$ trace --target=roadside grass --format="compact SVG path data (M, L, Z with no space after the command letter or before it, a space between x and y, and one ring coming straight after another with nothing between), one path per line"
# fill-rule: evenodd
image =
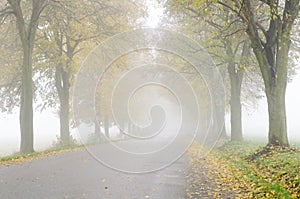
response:
M52 147L46 150L38 152L28 153L29 154L16 153L8 156L2 157L0 157L0 166L9 166L13 164L20 164L24 162L29 162L33 160L38 158L50 156L58 154L63 153L74 151L81 149L85 147L85 145L79 144L78 143L78 142L73 139L71 141L70 145L66 146L62 145L59 139L57 139L57 140L53 142ZM116 142L129 140L128 138L126 139L115 139L108 141L110 142ZM109 142L107 141L103 141L98 143L90 144L88 145L100 144L104 144Z
M84 146L82 145L70 145L72 146L57 147L53 147L47 150L39 152L28 153L28 154L17 153L4 157L0 158L0 166L9 166L13 164L20 164L24 162L29 162L33 160L38 158L43 157L54 155L67 152L74 151L82 148Z
M291 147L287 148L271 147L267 153L259 153L267 149L258 143L252 142L229 142L222 146L213 150L205 157L199 157L199 152L203 148L196 144L192 146L189 152L191 159L193 177L188 174L188 179L193 185L199 189L207 189L211 193L207 194L213 198L280 198L295 199L300 198L300 156L299 149ZM205 173L206 177L210 182L207 188L197 177L201 173ZM193 199L198 197L189 197ZM195 192L195 187L193 191Z

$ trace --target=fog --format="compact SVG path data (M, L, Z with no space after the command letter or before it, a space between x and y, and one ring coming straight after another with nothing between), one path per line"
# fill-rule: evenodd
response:
M51 147L59 135L59 119L55 110L47 109L42 112L36 111L34 114L34 146L35 150L40 151ZM268 131L268 118L266 98L263 98L257 101L257 108L243 108L243 131L245 139L259 139L263 141L267 141ZM0 132L0 156L5 156L19 151L20 138L19 121L19 110L15 109L12 114L0 113L0 125L2 128ZM289 140L291 144L300 143L300 126L298 114L300 113L300 96L299 92L300 84L300 76L299 74L294 77L292 82L288 84L286 99L287 114L288 134ZM152 0L149 0L147 4L148 10L148 18L144 19L144 26L149 27L158 27L160 24L164 9L158 5L155 5ZM162 100L163 107L168 107L168 114L169 118L167 126L170 129L178 124L178 118L169 119L172 114L172 106L168 100ZM112 139L118 138L119 130L116 125L110 128ZM93 125L85 124L79 126L80 129L86 132L92 132L94 128ZM84 140L88 138L79 135L77 129L73 128L71 132L72 136L79 140L80 136ZM225 124L227 131L228 136L230 132L230 123L229 119L230 117L227 113ZM146 118L142 123L149 122L149 118ZM171 124L172 120L175 124Z
M42 112L37 111L34 115L34 142L35 150L40 151L51 147L59 134L59 122L58 117L54 110L48 109ZM259 139L263 141L267 141L268 127L268 119L266 99L264 98L257 101L258 105L257 109L252 108L243 109L243 127L245 139ZM298 115L300 112L300 96L299 92L300 84L300 76L298 73L292 82L288 84L286 99L287 114L288 134L289 140L291 144L300 144L300 124ZM0 132L0 156L3 156L18 152L20 140L18 110L14 110L13 114L0 113L0 125L2 128ZM117 137L119 132L118 128L115 126L110 129L112 137ZM230 125L229 116L227 113L226 123L227 135L230 131ZM79 138L77 129L72 129L71 133L75 138ZM93 126L89 126L86 130L93 131ZM169 103L166 100L164 106ZM170 125L169 121L168 125Z
M295 143L298 144L300 143L300 125L299 121L300 105L300 95L299 91L300 85L300 76L298 73L294 78L292 82L288 84L287 88L286 101L287 117L288 135L290 143L293 144ZM257 110L243 111L243 123L244 133L246 137L250 138L254 137L255 138L260 138L263 140L267 140L268 124L268 114L266 98L264 98L258 101L259 105ZM227 120L227 122L227 128L229 125Z

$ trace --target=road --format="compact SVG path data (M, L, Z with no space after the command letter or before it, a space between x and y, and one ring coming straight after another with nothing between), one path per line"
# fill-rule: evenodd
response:
M0 199L64 199L68 198L73 199L140 199L145 198L158 199L178 199L185 198L186 182L184 173L187 168L187 157L184 155L174 163L166 168L155 172L151 172L144 174L131 174L118 171L105 166L94 158L84 149L80 149L75 151L39 158L32 161L6 167L4 166L0 167ZM108 144L101 144L101 151L109 148ZM131 141L121 141L126 145L132 145ZM148 161L147 166L154 164L158 164L155 162Z

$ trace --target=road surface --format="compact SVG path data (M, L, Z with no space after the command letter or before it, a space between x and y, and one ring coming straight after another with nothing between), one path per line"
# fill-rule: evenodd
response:
M31 162L26 162L17 165L5 166L0 167L0 198L3 199L99 199L140 199L145 198L158 199L177 199L186 198L185 192L186 186L185 175L184 173L187 168L187 157L184 155L169 167L158 171L144 174L130 174L114 170L107 167L97 161L85 149L82 149L71 152L63 153L51 156L36 159ZM103 144L101 151L106 149L108 144ZM123 143L131 145L130 141L122 141ZM148 160L147 164L158 164Z

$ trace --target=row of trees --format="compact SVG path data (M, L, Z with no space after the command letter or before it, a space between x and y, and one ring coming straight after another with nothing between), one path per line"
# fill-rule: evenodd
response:
M81 0L75 1L67 0L63 1L55 0L8 0L0 3L0 7L1 52L0 97L0 106L3 111L10 111L16 106L20 106L20 123L21 141L20 152L27 153L33 151L33 116L34 100L40 101L39 108L55 107L59 103L60 129L60 137L63 145L68 145L70 140L70 97L75 74L84 58L92 48L108 37L130 28L142 15L137 12L137 1L123 1ZM288 57L295 58L290 50L292 45L296 46L297 42L290 42L294 34L293 30L298 20L299 0L259 0L255 1L245 0L224 1L220 0L169 0L166 7L172 23L176 23L176 28L204 42L202 43L220 66L226 66L226 70L221 67L221 71L226 74L224 78L228 77L228 89L231 118L231 139L238 141L243 140L242 129L242 94L256 98L259 90L264 90L268 101L269 123L269 144L288 146L285 104L285 93L291 65ZM103 121L107 121L110 114L110 110L104 110L100 115ZM100 87L99 96L109 95L110 89ZM242 82L253 85L251 89L242 86ZM219 110L217 114L225 116L225 110ZM183 64L178 71L186 72ZM120 75L118 68L112 75ZM115 81L107 79L108 85ZM103 105L106 100L100 100ZM220 125L218 121L213 125ZM90 120L96 121L94 117Z
M257 64L263 81L263 89L267 98L269 118L269 145L275 145L288 146L285 99L286 88L289 77L289 70L292 66L292 61L294 57L290 51L291 45L297 45L297 42L292 42L293 28L297 26L299 7L299 0L290 0L282 1L276 0L258 1L242 0L227 1L219 0L171 0L168 5L169 10L172 16L189 28L195 37L207 40L204 44L221 65L226 65L230 82L230 87L231 133L231 140L242 140L241 103L241 91L243 79L245 72L249 73L248 69ZM204 31L200 32L208 24L211 37L207 36L207 27ZM251 48L254 54L255 62L252 61ZM253 71L249 74L252 76L257 72Z
M10 111L16 106L20 106L20 125L21 139L20 152L27 153L34 151L33 146L33 118L34 100L40 101L39 108L55 107L59 104L58 110L60 118L60 137L63 145L68 145L70 141L70 118L69 120L71 87L74 80L74 76L80 65L80 63L91 49L109 36L126 29L135 21L134 17L140 15L136 12L133 14L129 15L137 5L129 1L100 1L84 0L76 1L66 0L62 1L50 0L30 0L28 1L18 0L1 1L0 16L1 32L5 33L1 39L1 45L3 52L1 60L1 73L4 71L1 81L0 93L1 97L1 108L5 111Z

